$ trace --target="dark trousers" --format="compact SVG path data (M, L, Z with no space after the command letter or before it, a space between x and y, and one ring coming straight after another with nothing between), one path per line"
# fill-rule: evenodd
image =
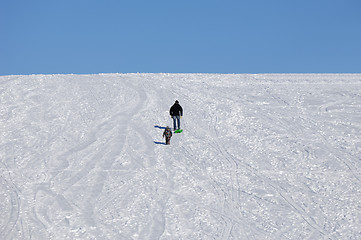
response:
M172 116L173 120L174 131L175 130L180 129L180 116Z

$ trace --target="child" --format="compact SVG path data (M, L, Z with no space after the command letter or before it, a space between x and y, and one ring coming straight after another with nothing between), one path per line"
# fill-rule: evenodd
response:
M170 144L170 140L172 136L172 132L170 128L167 126L163 133L163 139L165 136L166 140L166 145L169 145Z

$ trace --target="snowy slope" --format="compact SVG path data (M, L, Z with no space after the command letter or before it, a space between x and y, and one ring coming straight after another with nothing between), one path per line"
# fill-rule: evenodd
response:
M101 74L97 75L54 75L0 76L1 121L0 160L0 239L229 239L361 239L361 74L245 75L187 74ZM170 146L163 145L162 133L165 126L172 124L167 111L177 98L185 113L181 123L185 132L173 136Z

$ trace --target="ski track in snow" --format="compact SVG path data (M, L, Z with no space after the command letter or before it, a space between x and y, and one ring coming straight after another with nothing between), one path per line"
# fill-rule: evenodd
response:
M1 120L0 165L0 239L219 239L361 239L361 74L250 74L232 75L210 74L100 74L96 75L41 75L0 77ZM173 125L168 113L170 107L177 98L184 109L184 116L181 122L184 133L173 135L170 146L162 145L163 127Z

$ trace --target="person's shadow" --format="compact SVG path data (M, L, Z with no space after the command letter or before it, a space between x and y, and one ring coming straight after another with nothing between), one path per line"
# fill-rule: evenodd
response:
M155 144L162 145L167 145L163 142L154 141ZM158 126L160 125L156 125L153 127L160 129L166 129L166 127Z
M153 127L161 129L166 129L166 127L162 127L162 126L157 125Z

